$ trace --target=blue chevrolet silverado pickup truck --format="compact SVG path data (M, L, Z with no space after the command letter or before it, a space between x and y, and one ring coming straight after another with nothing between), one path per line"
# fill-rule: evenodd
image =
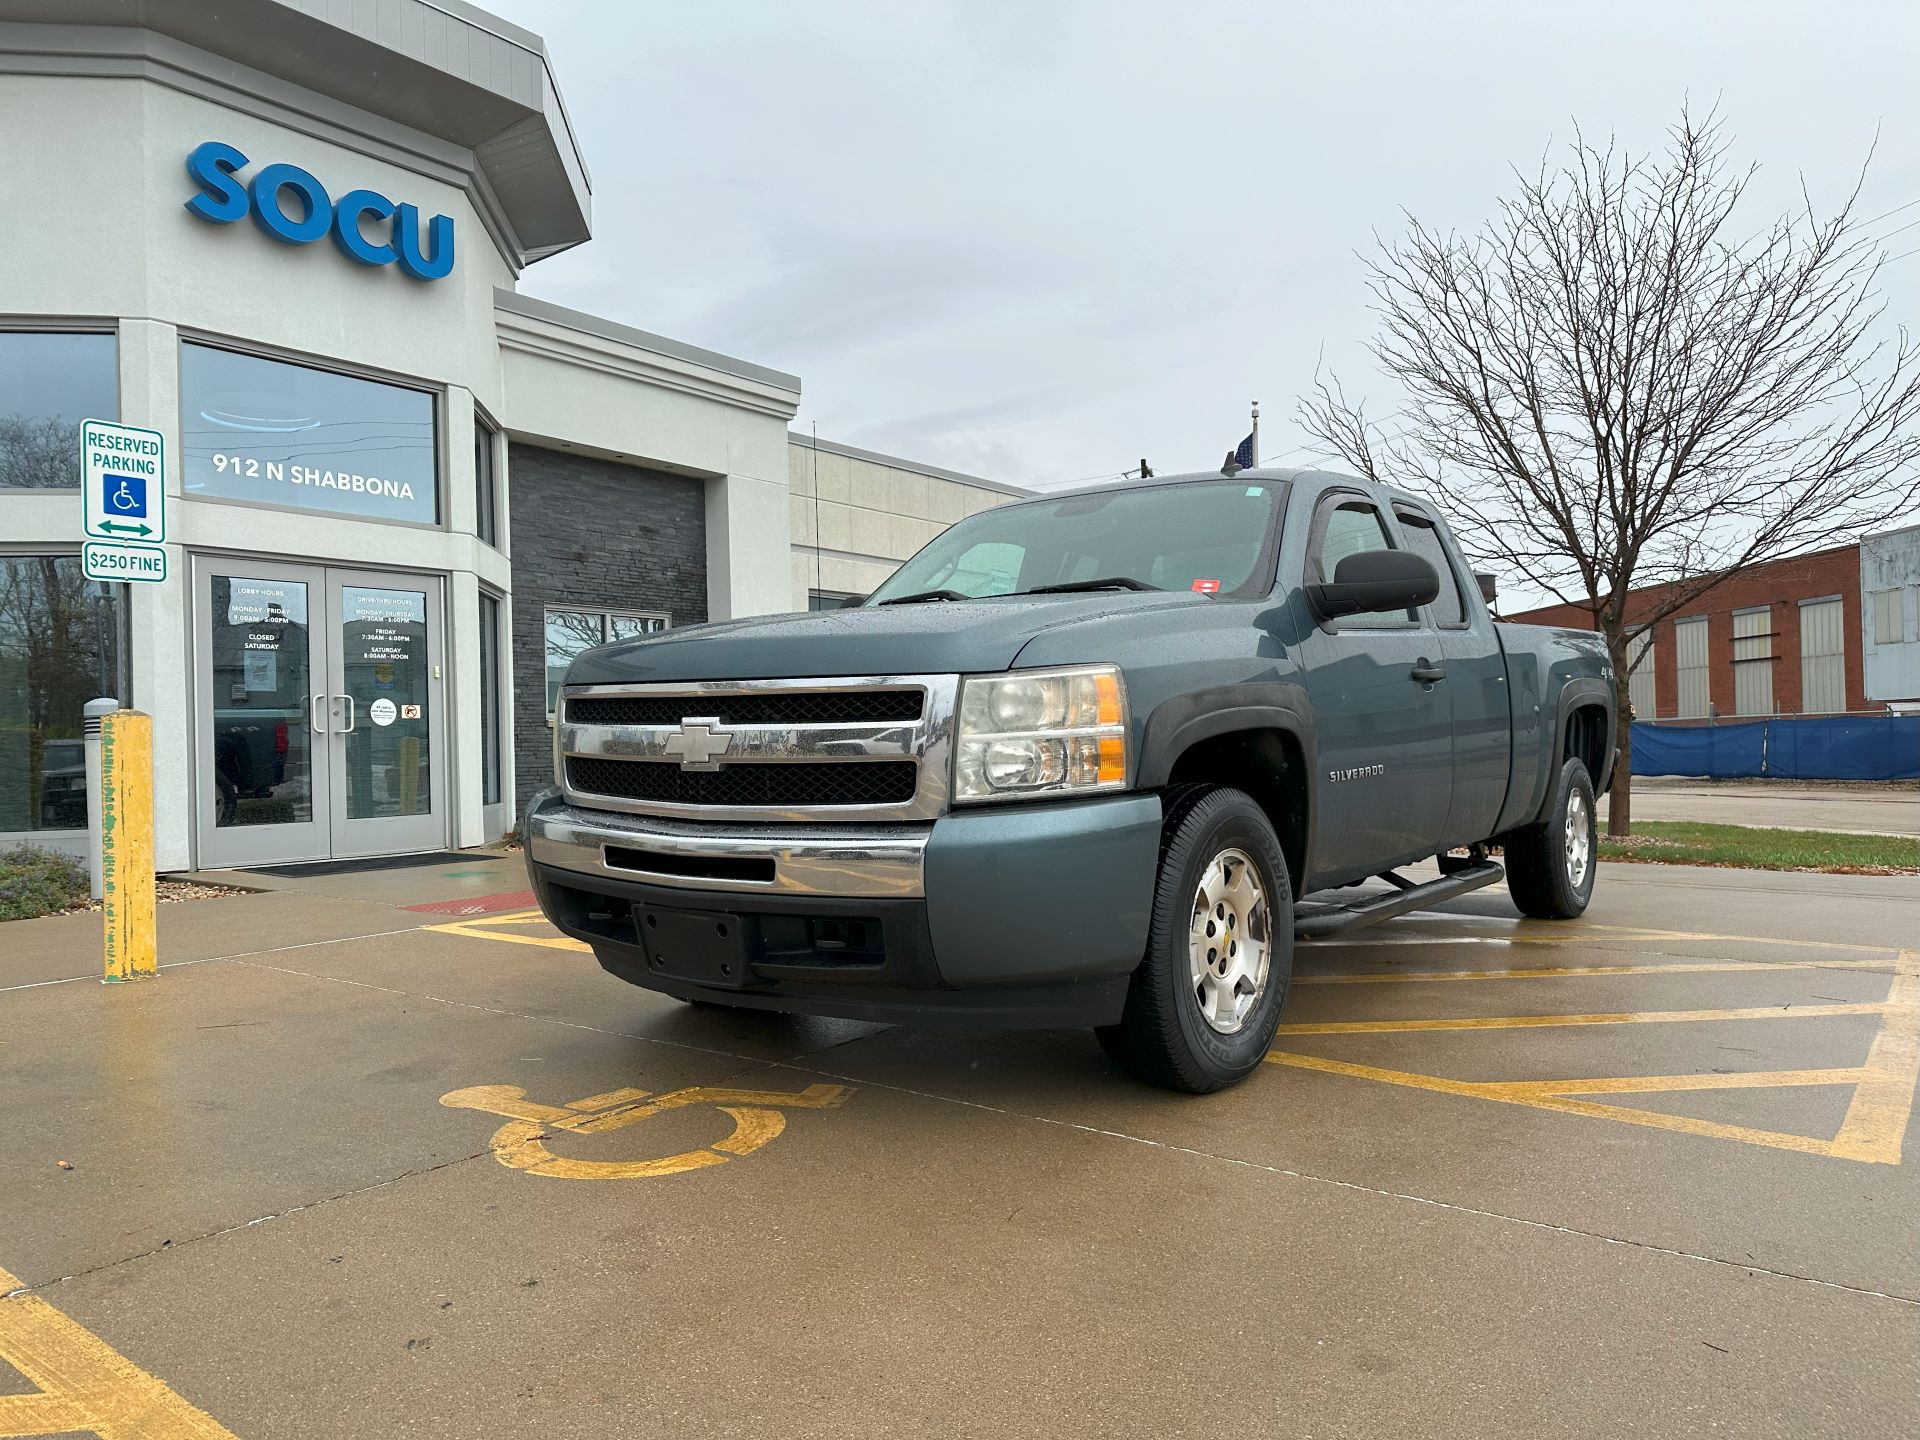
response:
M1143 1080L1199 1093L1242 1079L1268 1050L1290 982L1294 939L1350 929L1504 879L1522 913L1566 920L1584 912L1595 880L1595 797L1611 777L1614 679L1597 635L1494 622L1440 515L1415 497L1331 473L1254 469L1055 492L972 516L941 534L857 608L696 626L585 652L568 669L555 720L556 785L530 802L523 836L543 911L615 976L685 1001L890 1021L1093 1027L1110 1056ZM1399 868L1438 857L1438 876L1416 884Z

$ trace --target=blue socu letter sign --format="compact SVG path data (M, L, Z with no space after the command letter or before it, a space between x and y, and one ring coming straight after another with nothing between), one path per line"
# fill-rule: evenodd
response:
M250 213L263 232L286 244L307 245L330 233L341 252L358 263L376 267L397 262L408 275L423 281L442 278L451 272L454 256L453 220L446 215L432 216L423 239L420 211L411 204L398 204L373 190L353 189L334 202L318 179L302 168L282 162L261 167L247 184L236 173L250 162L242 152L224 142L207 141L192 150L185 166L202 191L185 202L185 209L212 223L234 223ZM390 239L369 240L365 227L369 220L383 224Z

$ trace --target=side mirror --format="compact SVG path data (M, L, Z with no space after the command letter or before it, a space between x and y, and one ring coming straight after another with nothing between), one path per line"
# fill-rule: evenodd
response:
M1439 579L1432 565L1421 556L1405 550L1373 550L1349 555L1338 562L1333 581L1306 586L1309 602L1323 620L1354 614L1400 611L1435 600L1439 592Z

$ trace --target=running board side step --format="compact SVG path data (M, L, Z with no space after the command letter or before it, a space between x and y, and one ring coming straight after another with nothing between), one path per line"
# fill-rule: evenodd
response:
M1344 905L1296 909L1293 926L1296 937L1306 939L1322 938L1359 929L1416 909L1422 909L1492 884L1504 878L1504 867L1489 860L1482 860L1418 885L1391 871L1379 876L1397 888L1393 891Z

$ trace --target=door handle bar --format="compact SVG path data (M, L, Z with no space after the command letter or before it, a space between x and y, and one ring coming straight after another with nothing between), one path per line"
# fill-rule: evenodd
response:
M1423 656L1410 671L1411 678L1422 683L1433 683L1444 679L1447 674L1443 665L1428 662Z
M321 708L318 702L327 697L322 693L315 693L309 697L309 712L310 728L315 735L322 735L326 733L320 712Z
M344 701L346 706L345 717L347 722L345 726L339 733L344 734L354 733L356 717L356 712L353 697L350 695L342 694L336 697Z

